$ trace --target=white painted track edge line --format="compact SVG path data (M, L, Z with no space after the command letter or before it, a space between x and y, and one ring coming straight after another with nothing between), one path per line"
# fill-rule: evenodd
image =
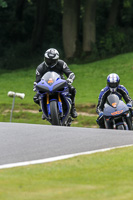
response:
M52 162L60 160L62 160L78 156L83 155L87 155L101 152L110 151L110 150L122 148L129 147L133 146L133 144L128 144L130 145L126 145L114 147L101 149L95 150L84 152L72 154L65 155L53 157L49 158L36 160L28 161L21 162L15 163L6 164L0 165L0 169L3 169L17 167L31 165L36 164L40 164L45 163Z

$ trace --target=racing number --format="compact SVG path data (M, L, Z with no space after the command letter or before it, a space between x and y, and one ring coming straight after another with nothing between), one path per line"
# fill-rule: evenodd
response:
M112 115L115 115L120 114L124 111L123 110L119 110L121 111L117 111L110 114Z

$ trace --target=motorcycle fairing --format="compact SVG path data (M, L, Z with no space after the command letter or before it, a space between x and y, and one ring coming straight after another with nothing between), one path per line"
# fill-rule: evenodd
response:
M56 100L57 102L59 112L61 119L61 124L63 125L68 117L70 113L71 107L72 102L70 96L68 89L68 86L66 80L61 79L60 75L55 72L47 72L42 78L40 82L36 85L37 90L41 97L41 101L43 113L44 113L48 121L49 120L51 119L50 102ZM65 102L66 106L65 113L63 113L62 99Z
M36 87L38 91L39 90L41 92L50 92L48 91L53 92L59 90L62 88L64 88L66 84L66 81L61 79L58 80L52 83L52 85L50 85L45 81L41 80L37 85Z
M116 108L112 107L106 103L104 109L103 115L106 116L107 116L111 117L115 115L116 116L124 113L128 111L129 109L126 104L122 101L120 99L119 103ZM110 113L117 113L113 115L113 114ZM116 111L118 111L122 112L120 113Z
M63 125L70 112L71 108L72 101L70 97L69 98L69 93L68 92L64 92L62 93L61 94L63 98L66 103L67 107L66 113L63 114L65 114L63 118L62 119L62 123Z

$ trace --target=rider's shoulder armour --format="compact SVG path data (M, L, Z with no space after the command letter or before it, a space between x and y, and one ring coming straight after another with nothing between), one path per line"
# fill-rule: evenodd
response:
M107 93L109 91L109 87L107 85L106 87L102 89L99 96L99 101L101 99L103 95Z
M119 89L123 91L127 94L128 94L128 90L122 85L119 85L118 88Z

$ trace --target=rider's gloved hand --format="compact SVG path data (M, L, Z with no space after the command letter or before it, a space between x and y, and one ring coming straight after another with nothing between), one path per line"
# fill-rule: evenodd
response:
M34 81L33 90L35 93L37 91L36 88L37 83L35 82Z
M130 108L132 108L132 103L127 103L127 106Z
M100 112L99 114L99 118L101 118L103 116L103 112Z
M69 78L66 80L69 85L71 85L73 82L73 80Z

